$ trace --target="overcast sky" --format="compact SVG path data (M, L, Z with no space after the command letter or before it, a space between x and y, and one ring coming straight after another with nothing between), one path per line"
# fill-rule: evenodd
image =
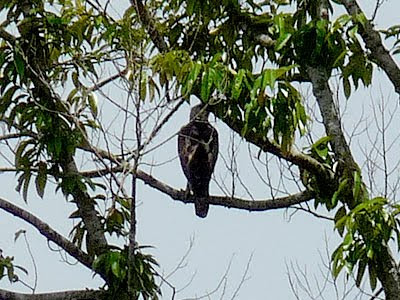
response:
M295 299L290 289L287 274L287 266L296 265L306 271L312 283L315 276L323 281L320 270L326 274L323 263L329 261L326 252L326 242L331 253L339 241L331 222L300 212L291 217L292 210L283 210L254 213L212 206L206 219L195 217L193 205L184 205L140 183L138 187L138 241L142 244L155 246L152 252L160 264L162 273L167 274L176 267L193 240L193 245L184 268L178 270L169 280L179 291L193 278L190 284L176 295L176 299L203 295L214 290L230 265L226 276L227 282L224 299L231 299L241 280L250 259L249 271L236 299ZM14 243L14 232L25 228L39 272L37 292L84 288L89 287L97 288L102 282L98 278L92 279L92 273L67 256L72 265L65 265L65 253L59 253L56 246L49 243L32 228L0 210L0 247L5 255L15 255L15 263L26 267L33 274L32 264L22 238ZM75 207L47 188L44 199L37 198L35 191L30 193L28 205L24 203L21 196L15 192L16 178L9 174L0 174L0 196L30 211L67 237L73 223L66 219ZM345 119L346 129L351 129L359 118L361 106L365 111L365 117L371 116L371 100L383 96L397 106L397 99L385 76L377 72L371 89L360 89L350 100ZM176 158L170 162L153 169L152 174L175 188L185 188L186 182L176 157L176 137L148 157L146 161L163 162ZM249 159L248 144L235 135L235 143L239 145L237 158L240 177L256 199L269 199L269 190L256 175ZM377 18L378 28L399 23L400 4L396 0L386 1ZM172 135L187 122L189 109L186 104L160 134L160 141ZM231 140L231 136L225 125L211 117L210 121L219 129L221 155L227 155ZM222 183L227 175L223 159L219 157L215 174L216 181ZM10 285L3 279L0 283L0 288L29 292L26 288L19 284ZM353 145L360 160L362 156L358 148L363 146L363 138ZM217 184L213 181L210 194L221 194ZM220 288L210 299L220 299L222 292ZM328 286L327 299L333 299L333 289ZM248 197L238 182L239 196ZM276 168L271 168L271 176L280 176ZM170 289L164 287L165 300L170 293ZM33 275L26 280L32 285ZM372 5L374 1L362 1ZM366 11L371 12L371 7Z

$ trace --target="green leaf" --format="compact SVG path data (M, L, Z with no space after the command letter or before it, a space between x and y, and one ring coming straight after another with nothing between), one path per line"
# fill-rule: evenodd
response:
M371 63L367 63L362 73L362 78L363 83L365 86L369 86L370 85L372 81L373 67Z
M81 87L81 83L80 83L78 74L77 72L73 72L72 75L72 80L75 87L76 89L77 87L77 89Z
M312 149L319 147L320 145L324 145L328 143L331 139L331 137L330 136L327 136L323 137L319 139L312 145Z
M355 25L351 28L350 29L349 31L348 29L348 35L350 38L355 40L357 37L356 35L358 31L358 26L357 24Z
M353 188L353 196L356 201L360 200L359 199L360 192L361 188L361 178L359 170L354 172L354 178L353 176L354 181Z
M62 149L62 142L61 137L55 137L53 141L54 141L54 152L53 154L57 159L61 157L60 156Z
M30 181L31 177L31 173L28 171L28 172L24 174L26 174L23 186L23 199L27 204L27 198L29 186Z
M365 28L365 27L368 22L368 20L364 13L360 12L361 13L357 13L355 16L356 21L359 23Z
M38 194L43 199L45 187L47 182L47 166L45 162L41 162L39 163L38 174L35 181L36 185L36 189Z
M345 222L346 220L346 210L345 206L341 206L336 213L334 218L335 224L335 229L336 227L339 233L341 237L342 236L343 236Z
M349 179L345 178L340 181L339 186L337 190L334 194L334 197L339 197L341 193L342 192L347 188L348 180Z
M0 100L1 100L0 105L0 114L3 114L9 107L12 102L14 93L18 90L18 87L14 85L15 86L10 87L2 96Z
M140 100L144 101L146 99L147 93L147 80L148 76L143 72L141 76L141 79L139 93Z
M19 279L18 278L15 274L14 272L14 268L12 264L7 267L7 275L10 282L11 283L15 282Z
M202 81L201 86L201 98L204 102L208 102L211 91L213 84L215 74L215 70L211 68L210 68L207 70L203 71Z
M98 114L98 109L97 98L93 91L88 94L88 102L90 110L94 118L97 118Z
M234 79L234 82L232 88L232 98L236 101L239 97L241 93L243 85L242 87L242 85L243 79L245 75L245 71L244 69L240 69Z
M25 63L23 57L17 51L14 56L14 63L18 74L19 74L21 78L24 77L25 69Z
M373 259L374 255L374 251L373 251L372 247L370 247L367 252L367 256L369 259Z
M377 282L377 277L375 269L372 263L369 263L368 265L369 275L371 289L373 292L376 288Z
M148 77L149 87L149 100L150 102L154 100L155 96L155 92L157 92L157 96L160 97L160 90L157 84L151 76Z
M351 87L349 79L346 77L344 77L343 80L343 84L344 92L346 99L350 99L349 98L351 94Z
M30 144L34 144L34 143L33 139L28 139L30 140L25 140L19 143L18 147L15 154L15 164L16 168L20 168L23 167L22 164L22 154L25 150L28 145Z
M119 261L113 261L111 265L111 269L113 274L118 278L120 278L121 273L120 264L119 266Z
M351 16L347 14L343 14L336 19L334 23L334 27L333 27L335 31L339 28L341 28L346 25L350 22L352 18ZM336 3L341 2L339 1L333 1Z
M79 89L75 88L74 89L73 88L69 94L68 93L67 99L66 99L68 103L72 104L74 101L75 98L76 100L75 95L77 94L78 90Z
M321 148L319 147L315 149L315 150L318 155L322 160L326 160L328 153L328 149L327 147Z
M188 0L186 6L186 12L188 15L189 16L193 15L194 11L197 1L198 0Z
M335 278L339 275L345 264L344 265L343 256L343 251L342 247L338 247L334 252L332 256L333 258L332 273Z
M262 77L262 81L259 87L263 90L267 85L272 89L276 88L275 87L275 83L277 79L281 78L281 76L285 74L289 71L297 66L298 65L290 65L292 66L287 66L275 69L268 69L264 71Z
M345 246L350 246L350 245L353 241L353 236L351 232L348 232L345 237L343 241L342 245L346 250L349 248Z
M356 278L356 286L359 287L360 287L362 279L364 275L366 269L367 263L365 260L360 259L358 265L358 270Z
M276 51L280 51L288 42L292 36L292 34L288 33L282 33L277 40L275 45L275 49Z

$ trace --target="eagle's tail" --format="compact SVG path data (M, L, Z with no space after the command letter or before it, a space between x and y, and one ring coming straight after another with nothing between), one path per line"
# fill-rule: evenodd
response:
M196 199L195 206L195 212L198 217L205 218L207 215L209 208L209 204L205 202L204 203L204 198L203 201L197 201Z
M206 186L199 186L193 187L193 193L196 198L194 205L195 205L195 212L198 217L205 218L207 215L209 209L208 198L209 194L208 189L208 185L204 185Z

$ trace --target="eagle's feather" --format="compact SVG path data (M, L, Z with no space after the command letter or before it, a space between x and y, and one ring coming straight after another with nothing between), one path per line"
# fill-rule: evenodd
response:
M178 139L178 151L181 164L184 173L188 181L188 186L193 195L199 199L195 204L196 214L200 217L205 217L207 214L209 206L207 202L207 198L209 194L209 185L218 155L218 134L215 128L205 119L193 118L187 125L183 126L179 132Z

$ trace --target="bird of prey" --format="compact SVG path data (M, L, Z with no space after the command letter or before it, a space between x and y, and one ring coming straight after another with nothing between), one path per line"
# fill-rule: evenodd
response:
M195 209L196 215L202 218L206 217L209 209L208 199L209 193L209 185L218 155L218 135L217 131L208 121L208 112L203 104L195 105L191 110L189 123L181 128L178 135L178 152L182 168L188 182L186 191L189 195L191 191L195 197Z

